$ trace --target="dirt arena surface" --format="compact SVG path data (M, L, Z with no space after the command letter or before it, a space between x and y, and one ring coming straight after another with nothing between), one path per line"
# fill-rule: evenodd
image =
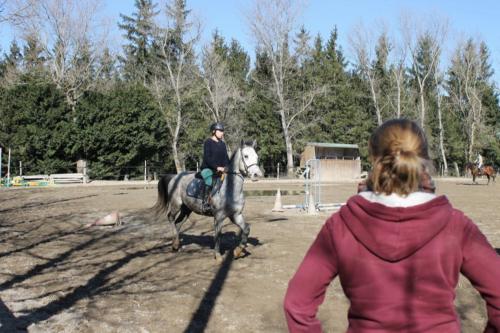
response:
M155 219L150 210L156 199L156 185L132 185L60 187L29 189L0 189L0 332L286 332L282 303L287 283L330 212L309 216L302 212L271 213L278 184L264 181L244 185L248 195L244 214L251 227L249 250L251 255L235 261L229 254L219 266L213 259L212 244L212 219L192 214L184 226L183 247L177 254L171 251L171 230L165 219ZM483 179L480 185L471 185L468 179L438 181L438 193L447 195L455 206L461 209L476 222L496 249L500 248L500 184L486 186ZM461 279L457 292L457 307L464 332L480 332L485 324L485 307L479 296L466 280ZM344 332L347 326L346 316L348 305L337 280L330 286L325 302L320 309L319 316L326 332ZM322 186L322 202L343 202L356 192L355 182ZM280 184L283 204L302 203L304 186L296 182L291 184ZM85 224L116 210L122 215L123 226L82 228ZM222 247L226 252L235 246L237 229L227 221L223 230Z

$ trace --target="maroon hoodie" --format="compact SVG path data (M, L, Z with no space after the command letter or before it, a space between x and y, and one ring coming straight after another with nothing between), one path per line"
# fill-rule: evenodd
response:
M321 325L316 316L318 306L323 302L326 289L332 280L338 275L345 294L351 303L348 314L348 332L460 332L460 322L454 307L455 290L460 272L466 276L480 293L487 304L488 322L485 332L500 332L500 258L474 223L461 212L453 208L444 195L422 204L406 208L388 207L378 203L373 203L357 195L350 198L344 207L328 219L309 250L295 275L289 283L284 305L289 332L321 332Z

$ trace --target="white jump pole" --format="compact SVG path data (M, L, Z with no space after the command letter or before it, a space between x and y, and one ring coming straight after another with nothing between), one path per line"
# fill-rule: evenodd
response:
M8 157L7 174L7 183L10 184L10 168L11 154L11 150L9 147L8 152Z

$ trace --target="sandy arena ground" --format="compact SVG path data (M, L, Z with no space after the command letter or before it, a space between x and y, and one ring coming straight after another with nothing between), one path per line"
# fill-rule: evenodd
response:
M329 213L310 216L298 211L272 213L277 183L262 181L246 184L247 198L245 217L251 225L250 256L234 261L229 255L220 266L212 258L212 219L193 214L184 226L183 247L177 254L171 251L170 228L165 219L155 219L150 208L156 202L156 186L136 184L95 185L25 189L0 189L0 332L271 332L286 332L282 302L288 281ZM471 185L471 180L438 181L438 192L447 194L454 205L464 211L476 222L495 248L500 248L500 216L499 212L500 184L486 186L483 179L480 185ZM480 332L485 324L485 310L482 300L466 280L461 280L457 293L457 306L464 332ZM347 324L346 315L348 304L337 280L329 289L325 302L320 309L319 316L327 332L344 332ZM353 182L323 186L322 193L323 202L342 202L355 193L356 186ZM120 212L124 224L119 227L102 227L82 228L85 224L116 210ZM303 185L296 183L280 184L284 204L301 203L303 199ZM237 228L226 222L223 239L223 250L235 247Z

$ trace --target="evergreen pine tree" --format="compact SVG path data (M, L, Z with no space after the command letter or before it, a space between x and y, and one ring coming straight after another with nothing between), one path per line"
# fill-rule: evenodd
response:
M153 3L153 0L135 0L134 4L136 11L130 16L120 14L122 22L117 25L125 32L124 36L128 42L124 47L124 56L119 58L122 65L122 72L126 80L137 81L145 84L148 80L152 70L151 65L152 50L154 27L154 18L160 12L156 10L157 4Z

